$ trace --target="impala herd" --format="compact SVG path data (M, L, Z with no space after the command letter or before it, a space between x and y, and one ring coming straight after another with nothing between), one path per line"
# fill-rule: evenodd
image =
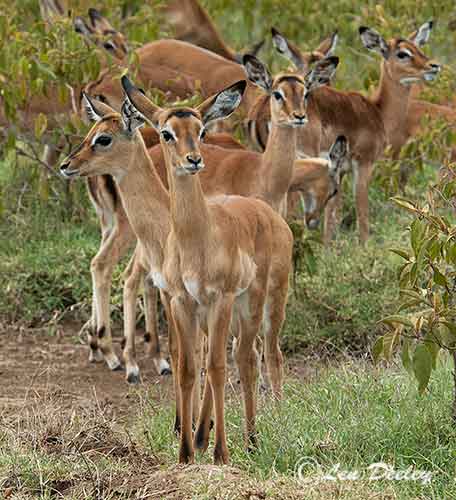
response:
M298 215L296 199L301 199L306 226L316 229L324 212L324 240L330 242L339 216L341 176L352 171L360 240L363 244L369 237L368 189L374 166L389 144L396 156L409 138L419 133L423 116L455 122L455 110L421 101L411 95L412 84L434 80L442 69L420 50L429 38L434 23L428 21L408 37L385 40L378 32L366 27L358 28L363 47L380 55L380 81L372 97L330 87L340 59L333 54L339 38L336 32L311 52L304 52L272 27L273 47L293 65L285 72L273 75L257 56L261 44L245 54L237 54L224 43L206 12L195 0L169 2L167 10L180 40L160 39L137 49L137 83L146 89L159 88L172 102L199 93L204 101L196 107L159 107L129 79L111 68L103 69L98 80L80 89L79 112L94 124L85 138L59 166L66 178L86 177L89 194L99 218L102 236L100 249L92 261L93 299L92 316L84 328L89 337L90 361L105 360L112 371L125 367L129 384L141 380L135 352L136 304L141 284L144 296L146 329L145 346L159 374L174 374L176 400L176 430L180 435L179 462L193 462L195 449L207 450L214 413L215 433L214 463L223 464L229 462L224 419L226 357L229 335L233 335L233 352L240 379L245 416L245 436L249 450L256 445L255 424L258 386L262 357L265 363L265 378L275 398L282 398L283 362L279 339L285 316L294 239L285 219ZM81 17L75 18L75 31L108 52L124 68L129 46L125 38L97 10L90 8L87 21ZM110 323L110 289L114 267L135 244L135 249L125 272L123 362L113 348ZM157 325L158 293L167 317L171 367L161 353ZM64 8L55 0L42 0L42 14L50 23L53 15L63 15ZM21 115L25 125L47 105L37 97ZM251 151L231 136L236 122L242 122ZM59 149L48 144L47 161L57 161ZM71 111L70 103L63 109L46 108L49 115ZM202 398L200 392L202 362L207 368Z

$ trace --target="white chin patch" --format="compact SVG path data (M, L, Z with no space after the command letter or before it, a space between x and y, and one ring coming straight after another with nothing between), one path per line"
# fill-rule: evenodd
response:
M412 84L420 81L420 79L415 77L412 77L408 78L404 78L400 80L400 83L403 85L410 85Z
M424 73L424 80L427 81L434 81L436 77L436 75L430 73L426 73L425 75Z

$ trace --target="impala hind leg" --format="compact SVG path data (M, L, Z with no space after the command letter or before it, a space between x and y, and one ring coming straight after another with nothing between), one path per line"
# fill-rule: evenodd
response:
M340 220L340 215L342 203L342 188L340 187L336 195L331 198L326 205L324 213L324 219L323 240L325 245L329 244L334 236L335 230L339 226Z
M241 332L236 346L236 350L235 354L240 376L245 419L245 435L247 450L252 451L257 447L256 423L256 413L257 405L259 362L258 364L259 355L256 349L256 340L260 332L263 319L264 297L264 292L261 290L254 291L252 285L249 291L248 308L248 314L241 317Z
M288 275L284 275L279 283L271 283L270 287L268 299L265 307L263 325L264 339L264 351L265 361L268 377L274 397L278 399L282 399L283 383L283 356L280 347L280 335L286 314L286 307L288 295Z
M172 369L171 372L173 376L173 381L174 385L176 406L175 409L175 413L174 432L179 436L181 432L181 413L180 390L178 380L178 370L179 350L176 329L171 309L171 299L166 293L161 291L160 294L161 301L164 308L168 326L168 340L170 357Z
M208 342L207 365L207 373L212 390L215 414L215 437L214 464L228 464L229 455L226 440L224 409L227 347L227 342L229 333L234 301L234 295L230 294L218 296L211 306L208 315Z
M144 338L147 355L151 357L154 365L158 374L163 375L167 375L171 374L171 368L167 361L162 357L158 332L157 315L157 305L158 291L149 278L145 274L144 279L144 301L145 321L146 331Z

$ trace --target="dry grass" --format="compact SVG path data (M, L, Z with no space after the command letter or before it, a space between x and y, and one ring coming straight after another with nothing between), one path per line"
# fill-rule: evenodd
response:
M264 482L236 467L219 467L211 465L199 465L181 466L161 463L150 449L146 449L128 432L129 424L124 420L116 420L108 409L95 403L85 408L70 409L65 401L65 395L53 392L33 395L19 413L14 416L10 413L0 418L0 494L9 499L55 498L88 499L124 499L209 500L261 500L266 499L285 500L342 498L349 499L379 498L384 499L396 498L392 492L379 494L369 490L367 484L339 484L303 485L293 478L277 475Z

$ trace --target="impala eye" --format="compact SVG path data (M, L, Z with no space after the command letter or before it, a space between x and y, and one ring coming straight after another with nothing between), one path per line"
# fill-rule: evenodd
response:
M114 44L113 43L108 41L108 42L103 43L103 47L107 50L114 50L116 48Z
M205 128L203 128L200 134L200 140L203 140L206 136L207 132Z
M397 56L398 58L403 60L407 58L409 58L412 56L407 52L403 51L399 51L397 54Z
M165 130L162 131L162 135L163 139L167 142L171 142L170 141L174 140L174 139L173 135L169 132Z
M279 92L278 91L274 91L273 94L274 98L278 101L282 100L283 99L283 95Z
M94 145L100 146L105 148L111 145L112 141L112 139L110 136L106 135L99 135L94 142Z

